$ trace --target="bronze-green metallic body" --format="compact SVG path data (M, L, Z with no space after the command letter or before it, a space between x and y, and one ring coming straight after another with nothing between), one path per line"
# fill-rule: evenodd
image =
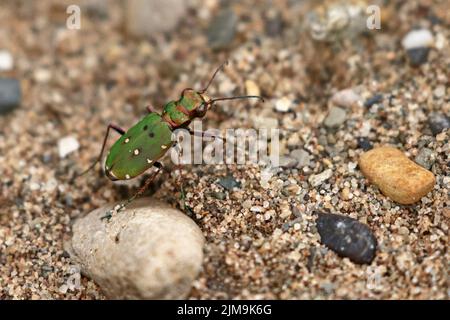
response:
M122 135L114 144L109 151L105 164L105 171L110 179L115 180L124 180L133 178L141 174L154 165L155 161L163 157L168 150L173 144L172 137L172 133L176 128L185 127L195 118L204 116L206 109L199 111L200 107L210 100L206 95L190 90L184 93L179 100L170 102L165 105L161 115L153 111L147 115Z
M111 148L105 163L105 169L110 177L116 180L121 180L130 179L139 175L148 169L153 166L154 162L163 156L172 144L171 138L172 132L170 127L162 118L158 113L150 113L146 116L119 138Z

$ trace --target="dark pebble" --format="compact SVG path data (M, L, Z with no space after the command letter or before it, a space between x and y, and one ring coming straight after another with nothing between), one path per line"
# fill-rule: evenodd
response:
M52 155L50 153L46 153L42 155L42 162L45 164L47 164L51 162L52 160Z
M238 19L235 13L231 9L227 9L219 13L219 15L212 19L212 21L208 29L207 35L208 41L209 46L214 50L218 50L227 48L233 40L236 32L236 28Z
M226 194L222 192L214 192L210 195L216 199L220 200L224 200L226 198Z
M64 203L68 206L70 207L73 206L73 199L71 195L65 195L64 198Z
M44 264L41 268L41 275L46 276L48 273L53 272L53 267L45 265Z
M284 23L282 17L278 13L275 17L271 18L267 18L265 21L265 30L266 34L270 37L275 37L280 36L282 32L284 27Z
M429 50L431 50L427 47L417 47L419 48L414 48L407 50L407 52L411 66L419 66L427 62Z
M317 228L321 238L321 242L341 256L348 257L352 262L360 264L370 264L374 258L376 253L377 241L369 227L354 219L341 215L318 212Z
M432 113L429 117L428 119L428 123L431 130L434 136L440 133L444 130L450 128L450 119L446 116L443 114L437 113Z
M284 223L283 223L281 228L283 232L285 232L289 230L291 226L292 225L288 222Z
M232 191L234 187L238 188L241 186L240 182L236 181L233 176L227 176L225 177L220 179L218 183L224 188L229 191Z
M0 114L5 114L11 111L20 104L21 100L21 93L20 84L17 79L7 78L0 78Z
M383 95L381 94L377 94L373 96L365 101L364 106L368 108L369 108L373 105L377 103L379 103L383 101Z
M365 151L367 151L373 148L372 144L371 143L368 138L364 137L360 137L357 139L358 147L364 150Z
M66 259L70 258L70 256L69 252L68 252L64 250L61 255L62 258L66 258Z

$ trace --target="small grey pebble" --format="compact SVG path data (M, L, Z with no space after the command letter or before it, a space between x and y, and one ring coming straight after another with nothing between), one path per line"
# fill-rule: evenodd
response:
M321 289L324 290L327 295L329 295L333 293L335 289L335 284L328 282L324 283L323 282L320 286Z
M52 154L50 153L46 153L42 155L42 162L45 164L47 164L51 162L52 160Z
M64 201L66 205L70 207L73 206L73 199L71 195L68 195L64 196Z
M326 135L320 135L318 138L318 143L323 146L325 147L329 144L328 143Z
M292 151L291 150L290 156L297 160L297 168L302 168L310 165L310 161L311 157L309 153L303 149L296 149Z
M436 159L433 150L432 150L428 148L424 148L420 149L416 157L415 158L415 162L426 169L429 170L434 163Z
M227 9L222 11L215 17L212 20L207 32L208 43L211 48L215 50L219 50L227 48L233 40L235 35L238 18L232 9Z
M298 162L295 158L288 156L280 156L279 161L279 165L284 168L289 169L296 167L296 166Z
M228 176L221 178L218 183L224 188L229 191L232 191L234 187L238 188L241 186L240 182L239 182L232 176Z
M325 126L328 128L336 128L338 127L345 122L346 118L346 112L344 109L337 107L331 107L329 112L327 116L324 121Z
M0 114L5 114L11 111L18 106L21 102L21 90L19 81L17 79L9 78L0 78Z
M434 112L429 116L428 121L429 126L434 136L440 133L444 130L450 128L450 119L446 115L439 113Z
M224 200L226 198L226 194L222 192L214 192L210 195L213 195L211 196L219 200Z
M289 230L291 226L290 222L285 222L287 223L283 223L281 228L283 232L285 232Z
M432 142L433 142L433 137L431 136L425 135L421 137L418 143L418 148L420 149L428 145Z

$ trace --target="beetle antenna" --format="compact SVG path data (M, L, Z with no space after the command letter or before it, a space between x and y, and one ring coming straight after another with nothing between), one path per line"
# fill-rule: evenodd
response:
M199 92L201 93L205 93L208 89L218 72L226 65L228 65L228 60L226 60L216 69L209 81L204 89Z
M213 103L219 101L229 100L244 99L254 98L259 99L263 102L264 102L264 98L260 96L254 95L247 95L243 96L239 96L227 97L216 98L209 101L208 103L212 104Z

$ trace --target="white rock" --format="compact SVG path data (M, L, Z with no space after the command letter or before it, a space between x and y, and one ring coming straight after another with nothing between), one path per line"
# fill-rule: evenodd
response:
M51 80L52 75L50 71L46 69L37 69L36 71L35 69L33 76L35 81L39 82L40 83L45 83Z
M78 141L75 137L71 136L67 136L58 140L58 150L60 158L64 158L65 157L69 154L79 149L79 143Z
M288 97L284 97L282 98L277 100L275 104L275 107L276 111L281 112L287 112L291 109L292 103L291 99L287 98Z
M13 58L9 51L4 50L0 50L0 71L10 71L13 67L14 63L13 62Z
M321 185L324 181L328 180L333 174L333 171L330 169L326 169L328 170L324 170L322 173L315 175L310 176L308 180L311 186L314 187Z
M404 38L402 40L402 46L407 50L415 48L425 47L429 47L433 45L434 41L434 39L432 33L427 29L420 29L418 30L413 30L406 34Z
M332 103L338 106L349 108L355 105L362 100L361 96L358 94L354 88L348 88L335 93L332 97L331 100Z
M195 223L183 213L159 201L149 198L143 198L135 201L123 211L114 214L109 221L101 220L105 213L117 204L111 204L95 210L84 217L76 221L73 227L73 235L69 252L73 260L80 265L82 273L88 276L100 286L107 297L114 299L179 299L186 298L202 266L204 238L201 231Z

